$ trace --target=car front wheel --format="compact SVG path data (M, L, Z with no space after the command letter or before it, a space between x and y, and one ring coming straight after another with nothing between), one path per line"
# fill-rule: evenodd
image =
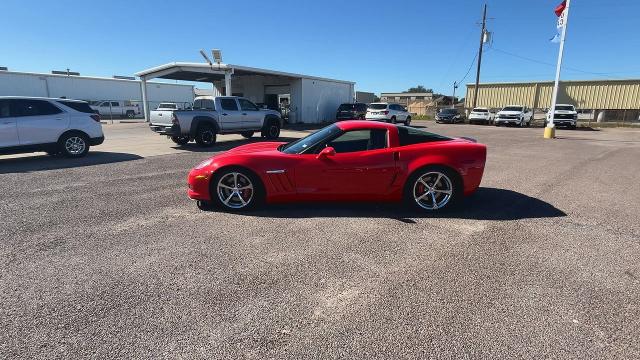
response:
M405 190L405 200L415 208L428 211L440 211L446 208L450 208L457 200L461 192L455 173L450 169L438 166L429 166L413 174L406 183Z
M411 121L411 117L407 117L405 121L405 125L408 126L410 125Z
M262 131L261 136L268 139L276 139L279 137L280 133L280 126L278 122L276 121L270 121L264 128Z
M214 176L211 183L211 199L220 208L230 211L245 211L255 207L262 202L263 192L260 180L253 173L241 168L229 168L221 171Z

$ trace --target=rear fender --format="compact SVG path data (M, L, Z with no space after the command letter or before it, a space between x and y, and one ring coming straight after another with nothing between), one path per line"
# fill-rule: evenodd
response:
M188 129L189 129L189 136L193 138L194 137L195 137L198 129L201 125L206 124L211 126L215 128L216 133L219 133L220 129L218 124L216 120L214 118L205 116L197 116L193 118L191 125Z

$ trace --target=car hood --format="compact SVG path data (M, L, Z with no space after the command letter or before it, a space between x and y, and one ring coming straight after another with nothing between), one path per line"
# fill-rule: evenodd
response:
M236 147L225 152L221 156L227 155L250 154L277 151L277 148L281 145L286 143L284 142L256 142Z
M523 113L522 111L501 111L497 114L500 115L519 115Z

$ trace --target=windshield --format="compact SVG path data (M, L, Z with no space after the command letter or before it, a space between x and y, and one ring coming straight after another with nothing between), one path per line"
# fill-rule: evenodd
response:
M316 132L298 140L292 142L284 145L279 148L280 151L289 154L299 154L323 141L324 139L337 134L342 131L334 124L332 124Z
M476 108L472 110L473 112L482 113L486 113L489 111L486 109L482 109Z
M516 107L512 106L510 107L506 107L501 111L512 111L519 112L523 111L523 108L521 107Z
M177 107L177 105L176 104L166 103L162 103L157 107L159 108L172 109L176 109Z
M338 110L341 111L346 111L355 110L356 105L354 104L341 104Z
M574 107L573 106L561 105L556 105L556 106L555 110L568 111L574 111Z
M444 114L453 114L457 113L457 110L455 109L445 109L441 110L441 113Z
M369 107L369 109L378 110L386 109L387 108L387 104L370 104Z

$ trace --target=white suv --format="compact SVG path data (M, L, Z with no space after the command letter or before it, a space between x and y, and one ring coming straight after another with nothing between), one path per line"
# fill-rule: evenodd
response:
M494 114L490 112L489 108L479 107L472 109L472 110L469 116L469 124L479 123L490 124L494 121Z
M409 125L411 121L411 115L406 108L401 105L397 104L381 103L372 103L368 106L366 116L366 120L370 120L383 121L393 123L402 122L406 125Z
M65 99L22 97L0 97L0 154L7 154L44 151L51 155L61 154L70 157L82 157L88 153L90 146L102 144L104 137L99 115L95 114L87 102Z

